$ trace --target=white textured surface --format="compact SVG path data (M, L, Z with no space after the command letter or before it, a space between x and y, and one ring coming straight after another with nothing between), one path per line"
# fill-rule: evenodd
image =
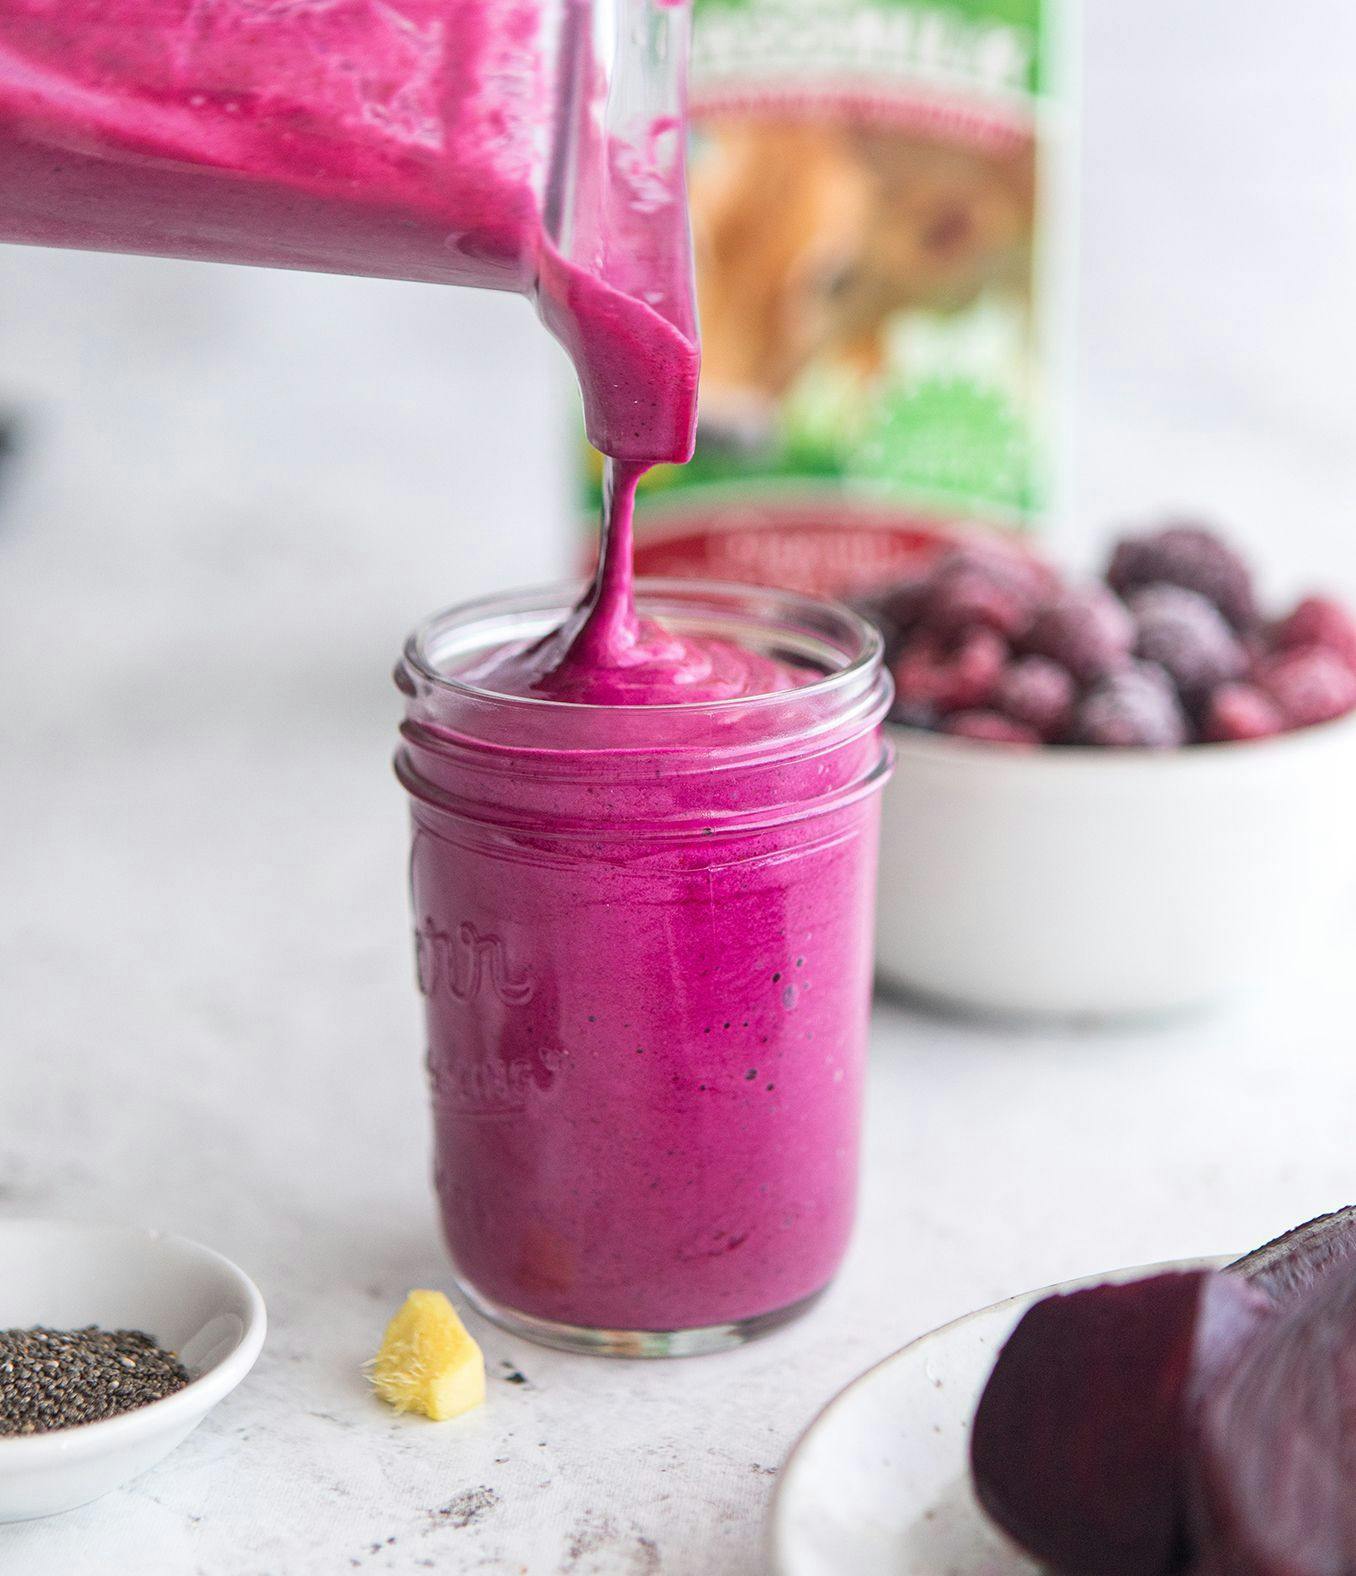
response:
M1008 1292L1108 1266L1243 1246L1356 1192L1347 1116L1356 1098L1356 980L1323 958L1230 1013L1153 1030L1024 1033L879 1012L862 1225L839 1287L806 1323L742 1354L652 1367L568 1359L483 1331L493 1381L484 1412L444 1429L390 1418L366 1397L358 1368L405 1289L444 1276L426 1179L427 1136L402 892L404 808L387 766L397 705L386 675L403 629L434 605L562 568L560 365L521 304L418 289L116 260L0 254L0 398L31 413L31 441L0 507L0 1207L157 1224L217 1246L256 1276L269 1302L273 1333L257 1371L160 1470L134 1487L60 1521L0 1530L5 1576L473 1571L612 1576L742 1576L756 1570L771 1476L797 1431L837 1386L915 1333ZM1256 548L1278 588L1312 579L1356 587L1354 418L1356 219L1348 176L1356 150L1348 80L1356 17L1341 0L1314 0L1303 27L1280 24L1272 6L1089 7L1077 533L1092 557L1092 527L1175 501L1217 510Z

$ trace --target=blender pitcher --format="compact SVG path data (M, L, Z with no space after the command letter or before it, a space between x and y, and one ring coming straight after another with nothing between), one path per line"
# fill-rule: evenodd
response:
M510 290L535 297L542 317L576 361L591 441L619 459L685 459L691 450L697 365L682 144L688 8L652 0L73 0L8 0L0 10L0 241L306 269Z

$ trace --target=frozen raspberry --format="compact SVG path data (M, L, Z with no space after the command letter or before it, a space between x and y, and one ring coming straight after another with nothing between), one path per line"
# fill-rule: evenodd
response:
M1341 657L1352 670L1356 672L1356 618L1342 605L1328 598L1311 596L1301 601L1287 617L1277 623L1271 631L1273 643L1279 650L1313 646L1329 650Z
M1040 609L1022 644L1029 653L1047 657L1064 667L1081 683L1090 683L1127 664L1136 632L1127 608L1101 586L1059 591Z
M989 742L1025 746L1037 746L1043 741L1036 731L994 711L984 710L967 710L955 713L946 719L941 730L948 735Z
M1198 593L1169 583L1145 587L1131 595L1129 606L1137 624L1136 655L1164 667L1188 701L1196 701L1220 685L1240 677L1247 667L1247 653L1216 606Z
M1188 736L1187 720L1167 672L1151 663L1137 662L1106 677L1085 697L1075 717L1074 737L1083 744L1124 747L1171 748L1184 744Z
M1151 534L1123 539L1115 548L1105 580L1123 598L1143 586L1169 583L1195 592L1212 602L1235 629L1242 630L1256 623L1257 614L1251 572L1241 557L1210 530L1194 525L1178 523Z
M1066 733L1072 720L1077 699L1077 685L1067 670L1047 657L1031 655L1020 658L1008 666L998 681L992 699L995 709L1014 722L1034 731L1045 741L1056 741Z
M1279 653L1262 661L1255 672L1256 682L1277 705L1288 728L1299 728L1337 719L1356 708L1356 676L1341 658L1331 651L1318 647L1308 647Z
M1285 720L1275 703L1266 693L1251 684L1229 683L1221 686L1209 697L1204 716L1203 736L1210 742L1228 742L1254 740L1271 737L1285 730Z
M907 642L894 663L893 674L899 703L903 706L926 705L942 713L985 705L1006 662L1009 648L997 633L982 627L970 631L956 641L946 642L929 633L917 634Z

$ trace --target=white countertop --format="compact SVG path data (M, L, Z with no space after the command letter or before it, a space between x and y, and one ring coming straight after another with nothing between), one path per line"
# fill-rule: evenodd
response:
M652 1365L563 1357L477 1326L491 1374L488 1406L445 1428L392 1417L368 1396L359 1368L409 1286L447 1283L428 1182L428 1134L403 892L405 808L388 766L398 704L387 674L404 629L437 603L558 572L570 556L561 507L560 364L519 303L387 285L13 251L0 254L0 400L29 412L29 443L0 509L0 1212L123 1219L185 1233L223 1250L256 1276L270 1307L272 1335L256 1372L163 1467L123 1492L59 1520L0 1529L5 1576L306 1576L432 1569L579 1576L744 1576L757 1570L764 1513L778 1463L818 1407L852 1375L924 1329L1006 1293L1114 1265L1242 1248L1356 1194L1349 1116L1356 1093L1356 984L1349 962L1312 958L1303 979L1261 981L1254 999L1208 1017L1114 1031L1014 1030L877 1008L862 1221L834 1292L803 1323L738 1354ZM1356 19L1338 0L1316 3L1307 28L1275 28L1272 7L1154 5L1090 16L1077 512L1064 535L1091 559L1100 526L1173 501L1214 510L1254 547L1278 591L1312 579L1356 590L1356 462L1349 384L1356 361L1356 223L1345 178L1356 144L1347 73Z

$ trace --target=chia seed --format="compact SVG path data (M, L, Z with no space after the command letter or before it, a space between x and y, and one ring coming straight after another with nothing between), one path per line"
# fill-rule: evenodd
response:
M108 1331L91 1326L70 1332L41 1328L0 1330L0 1436L42 1433L99 1421L136 1409L178 1391L189 1383L189 1375L175 1354L161 1349L147 1333L129 1330Z

